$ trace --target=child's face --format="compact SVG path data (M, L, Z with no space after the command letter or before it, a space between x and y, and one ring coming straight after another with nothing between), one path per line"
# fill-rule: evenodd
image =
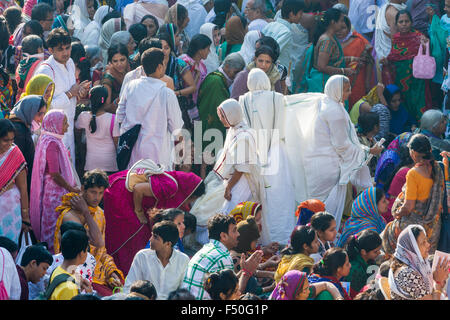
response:
M448 17L450 17L450 0L445 0L445 3L444 10L447 14Z

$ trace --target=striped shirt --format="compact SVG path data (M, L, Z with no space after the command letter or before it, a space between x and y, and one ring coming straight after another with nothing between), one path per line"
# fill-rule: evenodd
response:
M234 268L233 260L229 251L220 241L214 240L210 240L210 243L206 244L194 255L190 261L185 275L181 287L189 290L194 295L197 300L210 300L210 296L204 289L203 285L206 279L209 275L211 273L217 272L225 269L229 269L233 270Z

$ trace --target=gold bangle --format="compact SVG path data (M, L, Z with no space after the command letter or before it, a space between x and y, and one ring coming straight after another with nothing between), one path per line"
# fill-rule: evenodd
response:
M22 211L20 212L25 212L23 213L29 212L29 208L25 208L20 210Z

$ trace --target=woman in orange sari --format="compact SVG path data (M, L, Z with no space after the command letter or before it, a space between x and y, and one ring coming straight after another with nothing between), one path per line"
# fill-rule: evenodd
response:
M374 62L371 53L373 48L367 40L362 35L355 31L352 31L352 26L349 18L346 15L344 19L345 25L336 35L339 40L344 52L346 67L357 71L354 75L350 76L352 92L349 98L349 109L360 99L367 94L374 85L372 73Z

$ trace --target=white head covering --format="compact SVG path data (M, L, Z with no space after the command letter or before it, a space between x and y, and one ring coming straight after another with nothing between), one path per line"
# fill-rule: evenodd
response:
M100 26L102 25L101 22L106 15L110 12L113 11L113 8L107 5L102 5L104 6L100 6L96 11L94 15L93 20L94 21Z
M271 85L270 80L267 75L264 71L258 68L253 68L249 73L247 81L247 86L250 92L251 91L263 90L270 91L271 89Z
M445 116L444 115L440 110L430 109L432 110L427 110L422 116L420 122L420 128L432 132L435 127L440 123Z
M87 7L87 0L75 0L72 7L70 17L74 24L74 27L75 31L81 30L81 31L92 21L89 19L89 15Z
M108 20L102 27L98 44L101 49L102 49L103 61L107 62L107 51L110 46L110 42L112 37L114 33L121 30L121 19L119 18L115 18Z
M239 103L234 99L227 99L218 106L218 111L222 114L223 118L227 121L227 123L230 127L234 127L240 124L243 120L243 115L241 107Z
M93 45L98 46L102 26L101 22L106 15L114 9L106 5L98 8L95 13L92 21L85 27L84 31L78 34L79 38L84 45Z
M399 235L397 242L396 250L394 254L394 257L404 263L409 267L421 274L424 282L427 285L429 293L433 291L433 276L431 267L427 259L423 258L420 251L415 237L411 229L414 227L419 227L426 236L426 230L420 225L409 225ZM397 287L392 269L390 269L388 278L391 291L402 297L410 300L413 299L408 292L405 292Z
M261 39L261 34L259 31L253 30L254 31L250 31L245 35L243 43L239 52L243 58L245 62L246 66L247 65L252 61L253 57L254 59L256 42L260 37Z
M213 30L218 26L212 23L204 23L200 28L200 34L202 34L208 36L212 42L210 46L210 53L209 53L207 58L204 62L207 68L207 72L209 73L214 71L218 69L220 65L219 58L216 51L217 48L214 44L213 34Z
M349 81L349 80L346 76L340 75L334 75L330 77L326 83L324 90L325 95L337 102L342 104L344 102L343 99L343 92L344 80Z
M119 43L124 45L127 46L130 40L131 36L130 32L126 31L118 31L113 34L110 41L110 47Z

